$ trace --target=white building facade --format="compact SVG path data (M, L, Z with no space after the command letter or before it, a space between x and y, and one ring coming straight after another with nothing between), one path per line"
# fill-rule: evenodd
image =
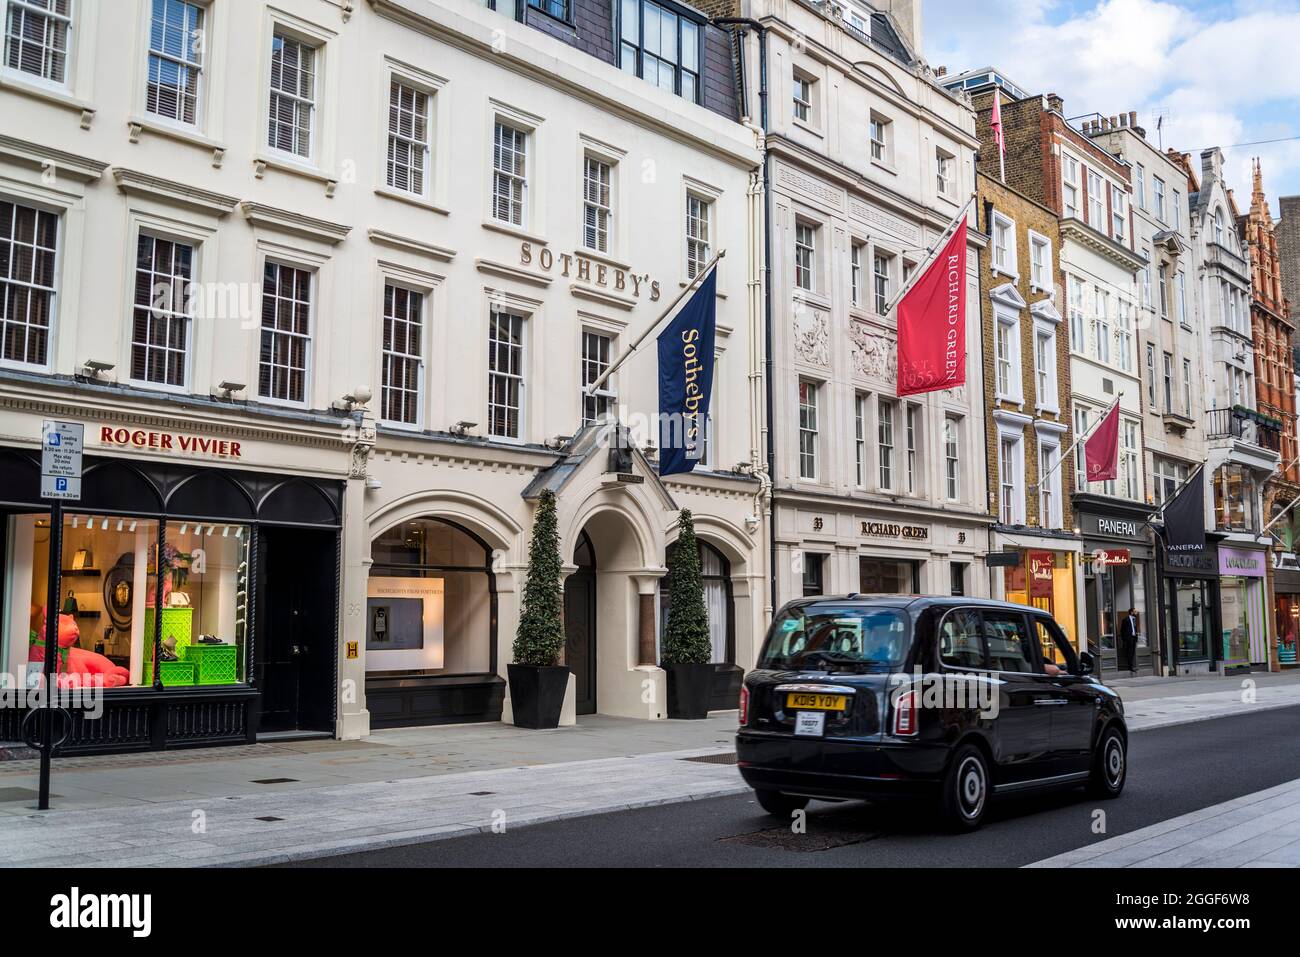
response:
M966 280L967 385L954 390L902 399L897 395L897 292L974 192L974 117L966 98L944 91L914 55L920 4L899 4L898 17L856 4L764 3L754 0L733 11L757 19L766 30L771 230L771 299L774 468L775 603L816 594L900 593L988 595L988 573L981 560L988 547L977 258L984 241L972 229ZM759 34L747 33L747 88L761 89Z
M89 456L82 501L66 509L63 589L76 599L79 644L126 672L115 705L125 717L105 749L250 739L260 729L324 730L349 739L384 725L509 718L504 679L518 614L536 491L549 485L558 495L574 710L656 718L665 712L656 632L668 599L659 588L680 507L693 509L700 538L718 671L717 704L725 707L761 636L766 553L759 486L760 311L749 246L760 212L755 136L738 122L728 37L690 7L577 1L496 10L470 0L248 3L146 0L36 4L7 0L9 32L0 84L0 204L6 259L0 422L4 424L6 591L3 668L13 674L27 667L29 627L44 599L50 516L34 485L43 418L84 423ZM651 354L636 354L595 397L582 392L720 251L713 429L705 465L689 476L661 483L653 466L655 386ZM610 457L608 431L589 424L608 413L630 426L637 449ZM649 20L675 37L671 52L647 42Z

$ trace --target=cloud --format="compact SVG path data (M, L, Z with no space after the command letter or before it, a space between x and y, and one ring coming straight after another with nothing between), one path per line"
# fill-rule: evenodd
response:
M928 0L925 29L927 59L954 72L993 64L1026 91L1062 94L1069 114L1137 112L1154 141L1157 116L1165 116L1163 142L1185 151L1300 135L1300 72L1287 62L1300 35L1300 0L1245 0L1191 3L1168 0L1014 0L996 5L1000 15L988 16L990 4L973 4L966 0ZM1262 157L1269 194L1300 193L1300 142L1241 147L1227 150L1228 172L1240 198L1250 192L1250 156Z

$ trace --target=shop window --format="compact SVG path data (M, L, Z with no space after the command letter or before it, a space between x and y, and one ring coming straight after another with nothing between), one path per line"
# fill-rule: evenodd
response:
M824 593L824 561L826 556L823 554L803 552L802 557L803 562L802 577L802 593L804 597L819 596Z
M704 601L707 613L712 651L710 661L716 663L734 663L734 655L732 586L729 561L715 547L700 540L699 547ZM660 595L660 641L667 626L671 599L665 580L661 580ZM668 546L668 562L672 562L672 555L678 544L674 542Z
M864 594L914 594L918 592L917 567L915 562L904 560L899 561L879 559L862 556L859 560L859 593Z
M1027 549L1022 551L1022 560L1020 564L1003 568L1005 600L1019 604L1031 606L1051 613L1070 641L1074 642L1076 597L1074 583L1074 564L1070 553Z
M1216 524L1220 529L1236 529L1249 530L1254 528L1255 480L1245 466L1229 464L1220 467L1215 474L1214 493Z
M1199 660L1208 660L1211 656L1211 641L1213 626L1210 586L1208 582L1191 579L1173 579L1170 584L1173 601L1172 615L1168 616L1174 625L1177 651L1177 659L1180 663Z
M1276 628L1278 659L1281 665L1293 665L1297 663L1297 640L1300 635L1300 596L1278 594L1276 600Z
M107 688L154 685L155 670L165 687L228 684L244 680L249 580L248 549L251 535L247 526L218 523L175 521L168 525L159 557L159 522L121 515L71 514L64 516L59 603L60 682L71 685L100 684ZM16 673L20 661L37 671L44 654L44 621L51 530L49 514L12 516L9 525L9 594L28 598L10 603L6 627L7 673Z
M436 519L418 519L400 524L373 541L371 550L372 566L368 584L366 639L366 665L368 674L387 673L435 675L483 674L494 670L492 651L495 639L495 581L491 571L491 553L486 544L456 525Z

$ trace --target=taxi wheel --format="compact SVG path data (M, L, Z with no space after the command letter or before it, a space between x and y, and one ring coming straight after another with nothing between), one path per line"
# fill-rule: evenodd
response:
M806 797L787 794L778 791L768 790L755 790L755 796L760 806L769 814L784 819L788 819L792 813L806 807L810 799Z
M987 762L981 750L973 745L967 744L958 749L953 755L943 781L941 797L941 807L943 818L950 829L959 832L968 832L977 829L981 823L986 810L991 792L990 776Z
M1127 778L1127 751L1124 736L1116 729L1112 727L1103 732L1094 753L1093 764L1087 786L1090 795L1106 799L1117 798L1122 792Z

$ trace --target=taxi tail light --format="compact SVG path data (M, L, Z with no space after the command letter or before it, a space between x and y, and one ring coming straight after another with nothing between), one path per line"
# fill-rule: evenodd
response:
M898 696L895 702L893 718L893 736L915 736L919 729L919 693L913 690L902 693Z
M747 723L749 703L749 691L748 687L742 684L740 692L738 720L740 726L745 726Z

